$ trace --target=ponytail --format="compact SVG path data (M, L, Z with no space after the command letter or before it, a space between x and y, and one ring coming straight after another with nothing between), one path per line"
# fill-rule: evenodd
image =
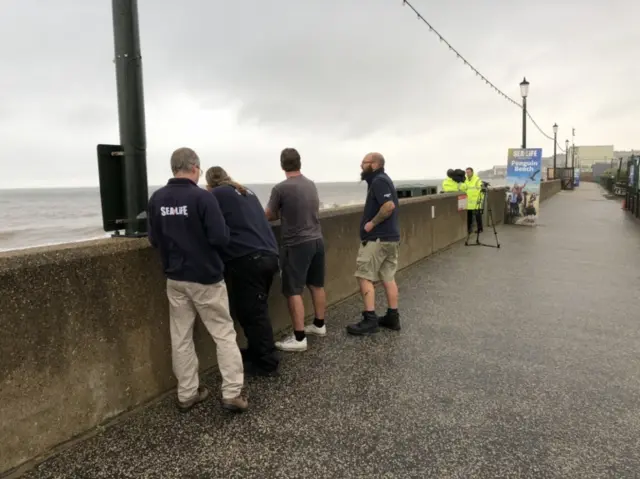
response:
M216 166L208 169L206 173L206 180L209 187L214 188L219 186L223 186L227 185L232 187L238 191L241 195L246 196L247 192L247 188L241 184L231 179L225 170L222 167Z

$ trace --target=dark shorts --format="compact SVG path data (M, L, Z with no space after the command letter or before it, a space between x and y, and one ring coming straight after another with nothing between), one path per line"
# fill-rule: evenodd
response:
M282 289L284 296L288 297L302 294L305 285L316 287L324 287L325 271L325 253L323 239L317 239L294 245L283 247L281 258L281 269Z

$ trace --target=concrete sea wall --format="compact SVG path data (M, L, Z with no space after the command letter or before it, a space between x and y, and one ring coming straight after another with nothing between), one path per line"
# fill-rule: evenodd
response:
M540 201L544 201L554 195L561 191L561 180L552 180L550 181L545 181L541 183L540 196Z
M0 466L0 474L46 453L57 445L88 431L112 417L143 404L176 386L171 366L167 303L164 279L157 253L149 247L146 239L108 239L0 254ZM405 267L465 238L466 213L458 211L456 194L442 194L402 200L400 211L402 235L399 267ZM357 292L357 285L353 275L357 249L361 205L324 211L321 218L326 245L327 276L326 289L329 304L333 304ZM276 334L289 327L288 313L277 278L269 301ZM215 346L198 321L196 328L196 344L202 370L215 365ZM489 201L496 221L504 217L504 189L490 190ZM550 182L544 184L542 197L548 197L560 190ZM275 232L279 237L279 227L276 223Z

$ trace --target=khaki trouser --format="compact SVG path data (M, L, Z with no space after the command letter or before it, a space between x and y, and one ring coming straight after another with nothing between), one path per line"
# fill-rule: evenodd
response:
M197 312L216 344L217 360L222 379L222 398L235 398L240 394L244 380L244 373L242 359L236 340L236 333L229 309L227 289L224 281L209 285L167 279L167 292L170 308L170 326L173 370L178 382L177 392L179 400L184 402L194 397L199 387L198 362L193 339L193 330Z
M381 280L385 282L390 282L394 280L398 265L398 260L399 242L388 242L377 240L373 241L368 241L366 245L360 245L357 256L355 277L365 279L374 282Z

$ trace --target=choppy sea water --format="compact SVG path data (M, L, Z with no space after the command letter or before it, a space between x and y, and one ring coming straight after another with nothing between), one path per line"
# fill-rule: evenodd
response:
M99 188L69 188L0 190L0 251L4 251L39 246L73 242L105 237L111 235L103 231ZM364 203L367 183L361 182L351 183L317 183L322 209ZM247 185L257 194L264 206L267 202L273 185L268 184ZM429 185L439 185L441 181L435 180L400 182L398 184L417 183ZM149 187L149 194L153 193L160 186Z

